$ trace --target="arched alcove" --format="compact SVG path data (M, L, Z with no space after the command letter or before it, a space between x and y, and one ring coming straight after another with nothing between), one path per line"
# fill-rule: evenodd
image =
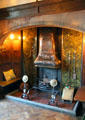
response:
M65 85L68 83L72 86L77 87L79 87L81 84L81 69L82 63L81 65L82 53L82 36L83 36L82 32L81 32L74 30L61 27L57 27L42 25L38 25L40 26L33 27L35 26L29 27L28 26L22 29L23 31L23 42L24 58L24 62L25 74L28 74L30 81L30 85L33 85L36 80L34 80L38 78L37 70L34 64L34 62L37 56L37 54L39 47L39 39L38 41L39 33L39 28L43 27L44 29L47 28L55 28L56 30L56 32L55 39L59 41L58 44L56 41L56 45L59 46L58 51L59 56L61 56L61 66L59 74L59 79L61 79L60 82L62 79L62 84ZM2 49L4 49L4 47L7 51L7 56L9 56L8 53L12 55L10 57L8 60L8 57L6 62L5 60L5 64L6 64L9 66L7 62L9 60L11 60L10 63L10 65L14 65L7 68L13 68L16 74L20 76L20 70L18 69L21 69L21 63L20 56L21 52L21 47L19 47L21 43L21 31L19 28L18 30L10 32L7 37L7 34L5 40L3 38ZM12 40L9 38L11 33L12 34L16 35L14 36L16 37ZM73 75L76 74L76 78L73 78ZM5 58L5 56L2 61L4 62ZM70 62L69 59L69 54L70 56ZM3 67L5 68L4 65ZM62 71L62 76L61 74ZM69 76L70 73L70 78ZM75 65L75 69L74 67ZM68 68L69 66L69 70ZM1 70L2 72L2 69Z
M31 17L29 16L17 18L2 20L0 20L0 29L1 27L0 34L0 43L2 38L3 40L4 35L5 35L11 32L12 31L19 29L21 29L29 27L29 28L32 27L44 27L42 26L47 27L45 26L50 27L60 27L64 28L73 29L81 32L85 32L85 25L84 27L85 21L85 17L84 13L85 15L85 10L81 10L81 11L70 12L55 14L45 15L31 16Z

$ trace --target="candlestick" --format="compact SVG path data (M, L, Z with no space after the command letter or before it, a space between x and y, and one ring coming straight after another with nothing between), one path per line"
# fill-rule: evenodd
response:
M27 89L26 83L28 82L28 76L26 75L25 74L22 78L23 83L24 81L23 93L21 97L25 99L28 99L28 93L29 93Z
M48 104L55 104L56 102L56 96L54 91L54 87L57 86L58 82L57 84L57 80L53 79L50 81L50 84L52 88L52 93L50 101L49 100Z

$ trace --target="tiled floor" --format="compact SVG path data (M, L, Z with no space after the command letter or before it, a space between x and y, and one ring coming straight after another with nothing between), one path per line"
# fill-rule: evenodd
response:
M14 101L9 100L7 99L3 99L5 100L0 100L0 120L82 120L82 118L76 117L75 117L61 113L52 111L50 110L43 109L38 107L31 106L26 104Z

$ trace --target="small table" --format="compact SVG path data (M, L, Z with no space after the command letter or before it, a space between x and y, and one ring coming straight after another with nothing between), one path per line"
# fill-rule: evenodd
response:
M85 86L83 86L78 89L74 98L75 101L85 102Z

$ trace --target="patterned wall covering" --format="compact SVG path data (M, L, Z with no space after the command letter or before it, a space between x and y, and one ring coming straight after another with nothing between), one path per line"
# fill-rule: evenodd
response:
M82 33L79 32L74 30L68 29L62 29L62 84L65 85L71 84L69 85L74 86L80 86L81 76L81 57L82 41ZM36 57L37 49L37 30L35 29L27 29L29 30L24 30L24 35L26 36L26 40L24 40L24 53L25 69L26 73L28 74L31 82L33 82L37 76L37 71L34 65L34 61ZM76 73L76 78L73 78L73 74L74 76ZM70 57L70 62L69 59L69 55Z
M80 32L68 29L63 29L63 30L62 34L63 33L62 48L62 81L64 85L68 85L70 84L72 86L80 86L81 76L81 58L82 42L82 33Z
M26 38L25 38L23 43L24 55L24 60L25 72L29 77L29 82L31 86L34 82L37 75L37 70L34 65L34 61L37 55L37 29L33 28L30 29L27 29L23 31L25 33L23 33Z

